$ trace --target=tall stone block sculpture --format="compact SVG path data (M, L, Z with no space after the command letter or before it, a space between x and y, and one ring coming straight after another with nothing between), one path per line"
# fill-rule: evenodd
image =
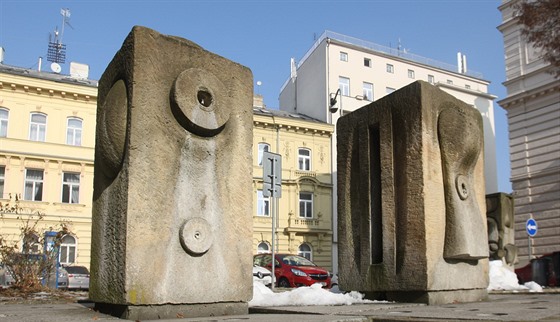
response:
M512 195L504 193L495 193L486 196L487 220L488 233L489 251L490 260L501 260L506 268L507 266L512 272L514 269L514 265L517 261L518 250L515 244L514 200Z
M433 304L480 300L486 298L488 281L488 254L483 167L483 139L482 118L478 111L432 85L419 81L339 119L337 126L338 174L339 284L342 289L363 291L368 298L418 302Z
M143 27L134 27L104 73L99 83L95 160L90 297L101 311L132 320L247 313L247 302L252 298L252 213L252 161L251 157L252 133L252 75L250 69L211 53L185 39L163 35Z

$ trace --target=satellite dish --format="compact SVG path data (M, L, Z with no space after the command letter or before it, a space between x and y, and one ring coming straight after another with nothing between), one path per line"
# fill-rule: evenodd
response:
M58 63L54 62L50 65L51 69L54 73L60 73L61 71L61 67Z
M257 85L259 86L263 84L262 83L261 81L257 81Z

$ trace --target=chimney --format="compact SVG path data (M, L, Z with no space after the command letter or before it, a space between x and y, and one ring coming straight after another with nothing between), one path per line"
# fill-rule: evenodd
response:
M5 51L3 47L0 47L0 64L3 64L4 60L4 57Z
M263 96L259 94L255 94L253 97L253 107L260 108L266 108L266 106L264 104Z

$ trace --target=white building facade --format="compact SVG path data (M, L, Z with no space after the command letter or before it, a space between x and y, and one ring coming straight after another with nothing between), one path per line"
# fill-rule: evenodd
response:
M467 71L464 56L460 55L459 66L446 64L408 53L397 49L385 47L366 41L328 31L325 31L297 64L292 60L291 75L282 88L279 98L280 109L289 112L303 114L335 125L340 116L353 111L417 80L427 81L479 110L483 117L485 144L485 166L486 194L498 192L493 101L496 97L488 93L488 81L483 79L481 74ZM337 270L337 200L336 193L333 197L333 265ZM333 174L336 174L336 136L333 136L332 143ZM331 112L331 99L336 97L335 112ZM336 188L336 175L332 176Z
M502 23L498 28L503 35L505 56L506 78L504 85L507 90L507 97L498 102L507 112L509 131L509 143L511 166L511 179L515 205L515 241L519 251L519 265L525 265L529 259L529 239L525 229L526 221L530 218L535 219L538 225L537 235L531 239L531 255L536 256L560 250L560 80L551 74L553 67L540 58L539 51L526 41L521 33L521 27L515 15L515 6L520 0L504 0L499 8L502 14Z

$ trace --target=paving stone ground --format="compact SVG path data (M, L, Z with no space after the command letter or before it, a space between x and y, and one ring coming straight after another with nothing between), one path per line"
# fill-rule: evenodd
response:
M268 321L272 322L311 321L449 321L560 321L560 289L547 289L544 293L514 292L491 292L488 301L429 306L421 304L407 303L386 303L362 304L347 306L303 306L251 308L248 315L183 319L180 321ZM93 311L93 304L87 298L87 292L60 292L35 294L27 297L9 296L0 292L0 322L15 322L58 321L62 322L120 320L117 318Z

